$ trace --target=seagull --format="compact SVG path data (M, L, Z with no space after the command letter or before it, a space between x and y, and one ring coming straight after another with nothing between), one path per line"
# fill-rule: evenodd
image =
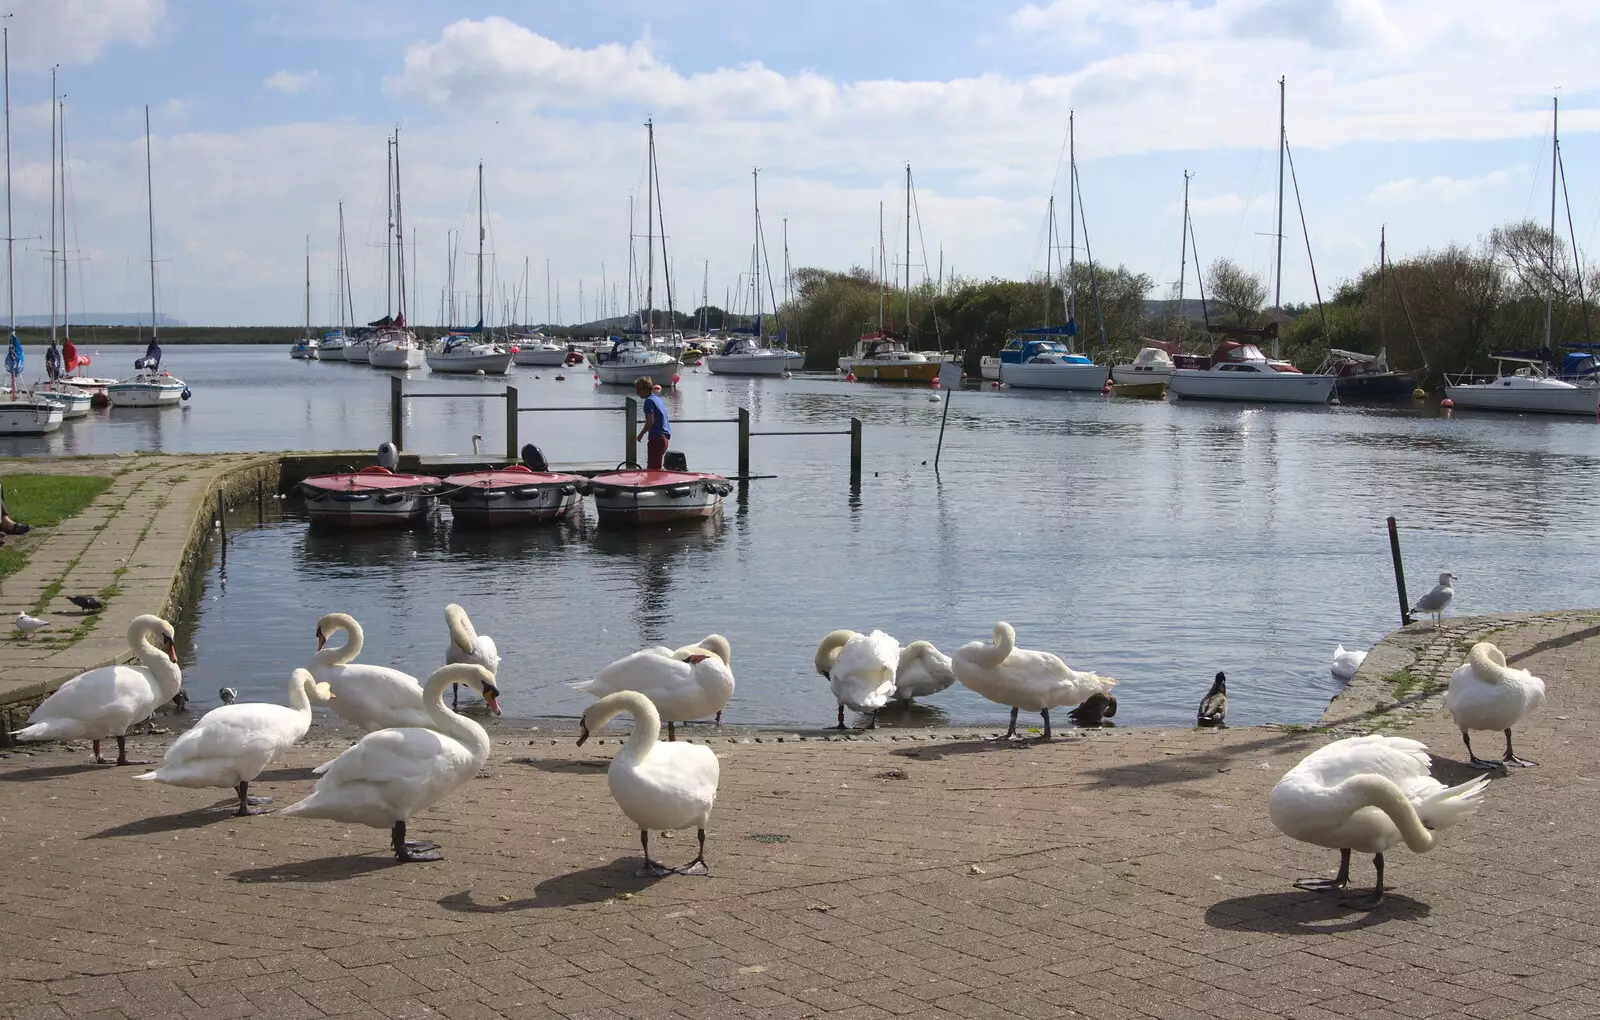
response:
M77 606L86 613L98 613L104 609L104 605L98 597L91 595L75 595L68 597L68 601Z
M15 625L16 629L22 632L25 638L31 637L36 632L52 625L49 621L33 617L24 612L18 612Z
M1454 594L1452 583L1459 578L1446 570L1439 575L1439 583L1410 609L1410 613L1428 613L1434 617L1437 631L1442 625L1442 612L1452 600Z
M230 705L234 703L238 696L237 689L230 687L222 687L219 692L220 701L225 705Z

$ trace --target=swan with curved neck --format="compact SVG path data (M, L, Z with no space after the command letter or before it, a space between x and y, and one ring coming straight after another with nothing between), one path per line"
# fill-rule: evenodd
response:
M67 681L31 713L29 725L13 733L17 740L92 739L94 762L110 765L101 755L101 738L114 735L119 749L116 765L150 764L127 758L125 733L129 727L151 716L156 708L172 700L182 688L182 674L177 662L173 627L166 621L149 614L136 617L130 624L125 638L142 666L116 665L90 670Z
M659 715L667 721L668 741L675 741L675 723L715 716L717 724L735 689L735 679L730 668L731 652L727 638L712 633L699 644L672 650L662 646L651 647L625 657L603 668L593 679L572 684L573 688L598 699L622 691L636 691L652 701Z
M957 679L951 665L951 657L942 653L936 646L925 640L916 640L903 647L896 670L894 700L907 704L917 697L927 697L945 690L954 684Z
M868 729L876 729L878 713L896 693L897 671L904 657L898 641L878 629L865 635L846 629L839 629L824 636L814 655L814 665L818 673L827 678L838 705L837 729L847 730L844 718L846 708L869 714Z
M391 849L401 862L440 860L438 843L406 840L406 823L412 814L434 804L477 774L492 748L488 734L478 722L454 712L444 704L444 691L456 682L482 694L492 713L498 714L498 692L487 670L473 664L447 664L435 670L428 678L424 699L428 727L395 727L369 733L327 765L311 794L281 812L391 829Z
M289 707L265 703L230 703L206 713L196 725L181 735L168 750L161 767L134 778L188 788L231 787L238 796L237 817L263 813L252 809L271 800L249 796L249 785L274 759L304 736L312 722L312 702L325 703L333 696L326 684L318 684L307 670L295 668L288 686Z
M1444 703L1460 730L1473 768L1498 769L1504 764L1530 768L1538 763L1516 756L1512 744L1512 728L1544 702L1545 682L1528 671L1509 667L1501 649L1489 642L1479 642L1470 649L1467 662L1452 672ZM1481 759L1472 751L1470 730L1504 731L1505 749L1501 762Z
M1488 783L1484 776L1450 788L1431 777L1426 745L1406 738L1375 735L1338 740L1311 753L1284 776L1268 796L1268 813L1274 825L1293 839L1341 851L1340 866L1334 879L1303 879L1294 884L1301 889L1342 890L1348 885L1352 851L1373 854L1376 878L1373 896L1349 904L1364 909L1374 908L1383 900L1384 853L1402 842L1418 854L1436 846L1435 831L1460 823L1478 810Z
M627 713L634 719L634 729L608 768L608 789L626 816L639 828L645 862L635 875L654 878L668 874L701 875L709 873L705 860L706 827L715 801L720 770L715 752L703 745L659 741L660 717L651 699L636 691L621 691L607 695L590 706L583 715L577 744L582 746L593 732L617 715ZM651 859L649 848L649 832L678 830L696 827L699 849L697 857L682 868L670 868Z
M1098 693L1106 693L1118 682L1112 678L1073 669L1052 653L1016 648L1015 629L1003 620L994 625L992 642L974 641L962 646L952 658L952 667L957 678L965 685L990 701L1011 707L1010 725L1002 740L1015 736L1019 710L1039 712L1044 722L1043 739L1052 737L1049 710L1056 707L1077 705Z
M358 622L348 613L329 613L319 620L316 633L318 648L308 668L318 682L327 684L335 696L330 705L338 715L369 732L391 727L429 726L429 716L424 707L423 687L415 677L395 669L353 661L364 647L364 633ZM327 642L330 636L341 631L347 636L344 644L330 647Z
M487 635L478 634L465 610L459 604L451 603L446 606L444 612L451 640L445 658L446 663L472 663L484 667L498 681L498 667L501 661L495 641ZM451 688L453 708L458 708L459 684Z

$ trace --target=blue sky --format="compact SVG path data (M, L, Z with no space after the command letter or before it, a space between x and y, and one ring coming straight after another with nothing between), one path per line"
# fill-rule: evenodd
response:
M751 240L750 167L760 165L768 255L774 262L785 216L793 264L845 268L871 259L880 200L888 205L888 246L903 251L903 164L914 164L922 236L914 235L914 276L945 263L963 276L1020 276L1043 269L1042 224L1073 108L1085 208L1095 259L1149 273L1163 288L1177 277L1182 171L1191 170L1199 253L1271 273L1278 76L1288 76L1289 133L1323 293L1375 260L1379 226L1387 223L1393 255L1476 238L1509 219L1549 216L1549 95L1563 95L1562 140L1578 243L1590 249L1600 234L1600 10L1578 0L1547 0L1517 8L1490 0L1072 0L776 4L747 2L435 3L356 0L23 0L10 26L19 314L47 312L49 70L58 63L68 122L73 307L116 311L145 305L142 104L152 106L162 310L194 324L294 323L302 314L305 235L312 235L314 318L332 317L337 202L344 200L358 318L384 312L381 248L385 134L402 124L407 229L417 231L415 321L440 317L447 231L463 230L471 250L475 164L485 161L497 306L504 308L527 257L533 269L531 317L544 319L546 259L562 291L562 319L576 320L579 282L592 318L603 265L608 293L627 268L628 195L643 188L644 117L654 116L678 306L693 306L704 273L719 305L748 267ZM1294 206L1285 215L1284 300L1313 297ZM457 263L457 292L470 291L471 262Z

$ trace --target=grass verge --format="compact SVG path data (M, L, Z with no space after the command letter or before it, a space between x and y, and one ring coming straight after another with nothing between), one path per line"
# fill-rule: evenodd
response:
M3 488L6 510L14 520L27 523L37 528L53 527L80 512L112 484L113 478L100 476L73 476L19 473L0 476L0 484ZM15 547L16 538L11 538L5 548L0 548L0 579L18 570L27 562L28 549Z

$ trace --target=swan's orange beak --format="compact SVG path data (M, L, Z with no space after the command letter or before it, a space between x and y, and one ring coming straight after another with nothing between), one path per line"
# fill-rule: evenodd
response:
M319 626L316 631L317 645L319 652L325 647L326 639Z
M175 644L171 638L165 639L165 649L171 661L175 663L178 661Z
M685 661L690 664L696 664L708 658L708 656L704 654L695 654L687 657Z
M497 716L501 714L496 695L486 693L484 696L486 704L492 715Z

